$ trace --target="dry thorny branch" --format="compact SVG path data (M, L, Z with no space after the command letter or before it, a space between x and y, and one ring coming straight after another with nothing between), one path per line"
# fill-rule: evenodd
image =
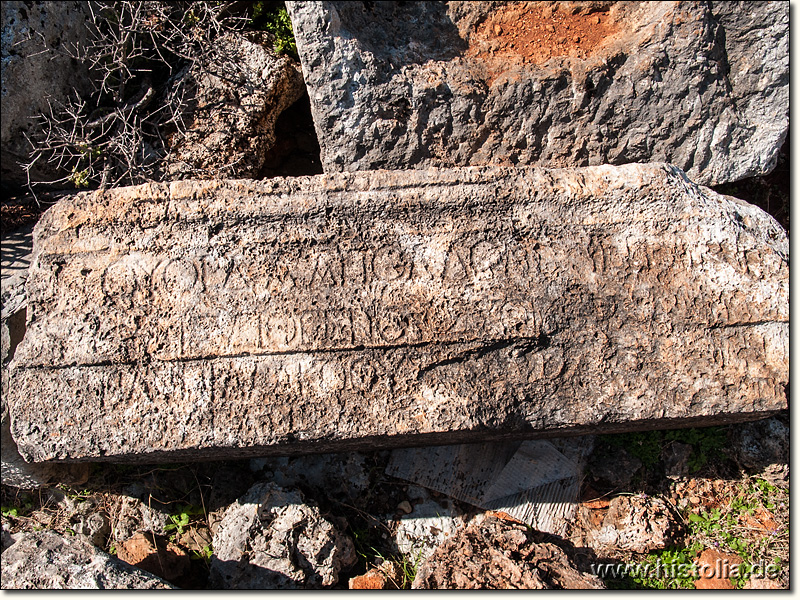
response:
M61 49L88 67L93 87L90 97L84 100L76 89L68 102L50 106L49 113L39 116L43 132L28 140L32 147L30 162L25 165L29 189L40 183L56 184L71 183L77 187L109 187L158 180L162 177L162 165L170 156L170 140L185 133L185 119L191 105L193 84L189 74L193 67L206 68L213 50L212 41L227 31L241 30L248 21L247 14L233 14L243 3L200 1L116 1L90 2L89 35L83 46ZM63 176L55 181L41 182L32 177L33 168L42 162L54 166Z

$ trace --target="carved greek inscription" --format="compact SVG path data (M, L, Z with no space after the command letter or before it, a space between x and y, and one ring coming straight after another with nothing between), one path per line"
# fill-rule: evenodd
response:
M128 256L109 265L104 271L101 277L101 287L106 297L111 299L113 303L122 308L130 308L136 304L140 303L149 295L150 281L150 275L144 267L137 261Z
M411 272L411 260L408 254L398 246L394 245L382 247L375 252L372 261L372 271L375 278L379 280L386 281L407 280Z
M175 302L186 302L190 296L194 296L202 292L203 283L200 278L198 265L190 258L177 258L163 261L154 268L152 280L155 290L164 294Z

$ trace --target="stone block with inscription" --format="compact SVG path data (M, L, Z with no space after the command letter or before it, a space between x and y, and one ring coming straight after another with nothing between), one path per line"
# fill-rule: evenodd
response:
M37 226L28 280L28 328L13 357L14 383L9 399L13 436L26 460L143 460L260 455L497 440L752 419L786 408L788 372L788 240L780 225L760 209L694 184L676 167L656 164L563 169L491 167L347 173L274 180L184 181L76 194L49 209Z

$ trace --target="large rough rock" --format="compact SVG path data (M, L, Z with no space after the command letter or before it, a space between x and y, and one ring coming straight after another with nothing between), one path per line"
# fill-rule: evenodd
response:
M4 550L0 559L2 563L2 589L172 589L171 585L149 573L128 564L107 554L78 537L64 537L54 532L45 530L31 533L21 533L13 536L14 543Z
M159 458L262 455L475 441L680 425L753 419L787 408L788 354L788 240L780 225L758 208L693 185L680 170L665 164L562 170L490 167L443 170L341 174L271 181L177 182L79 194L52 207L37 225L28 284L28 329L12 360L15 384L10 391L12 432L26 460L151 460Z
M311 589L331 586L337 582L339 571L354 566L356 557L353 541L322 516L318 508L305 502L300 492L281 488L270 482L257 484L235 503L226 509L213 539L214 556L212 557L210 579L216 589Z
M581 506L570 538L575 544L590 547L600 556L617 555L621 552L646 553L655 550L661 550L673 543L680 529L675 513L664 500L656 497L638 496L617 496L612 499L602 521L594 524L589 508Z
M789 483L789 448L790 444L788 418L786 419L772 418L752 423L748 423L733 433L731 447L734 451L733 455L739 466L747 471L783 488L787 487Z
M1 9L2 29L2 112L0 132L0 173L4 183L25 184L28 178L19 163L28 162L31 148L25 136L32 136L40 127L35 118L39 113L49 114L48 103L62 102L76 89L88 92L90 88L87 68L68 54L85 41L87 34L86 22L89 15L89 2L10 1L2 1ZM54 175L46 166L36 166L32 176L46 179Z
M505 521L493 516L480 516L472 521L469 526L454 537L446 541L425 561L420 565L412 585L412 589L601 589L605 587L600 579L593 575L577 570L563 549L551 543L536 541L534 533L523 525Z
M164 170L170 180L186 177L258 177L270 149L275 144L275 123L280 113L306 93L299 65L288 57L274 55L271 41L261 32L229 33L214 41L214 50L209 60L193 65L183 78L193 100L187 114L187 131L174 134L171 143L171 153L165 160Z
M677 164L695 181L708 186L768 172L775 166L780 147L788 132L788 3L772 2L286 2L294 27L326 172L494 164L529 164L556 167L660 161Z

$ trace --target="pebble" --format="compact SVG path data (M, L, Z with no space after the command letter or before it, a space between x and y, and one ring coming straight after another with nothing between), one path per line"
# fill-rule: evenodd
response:
M409 514L411 513L413 509L409 501L405 500L398 504L397 509L405 514Z
M701 501L699 497L695 496L691 496L689 499L689 502L694 505L699 505Z

